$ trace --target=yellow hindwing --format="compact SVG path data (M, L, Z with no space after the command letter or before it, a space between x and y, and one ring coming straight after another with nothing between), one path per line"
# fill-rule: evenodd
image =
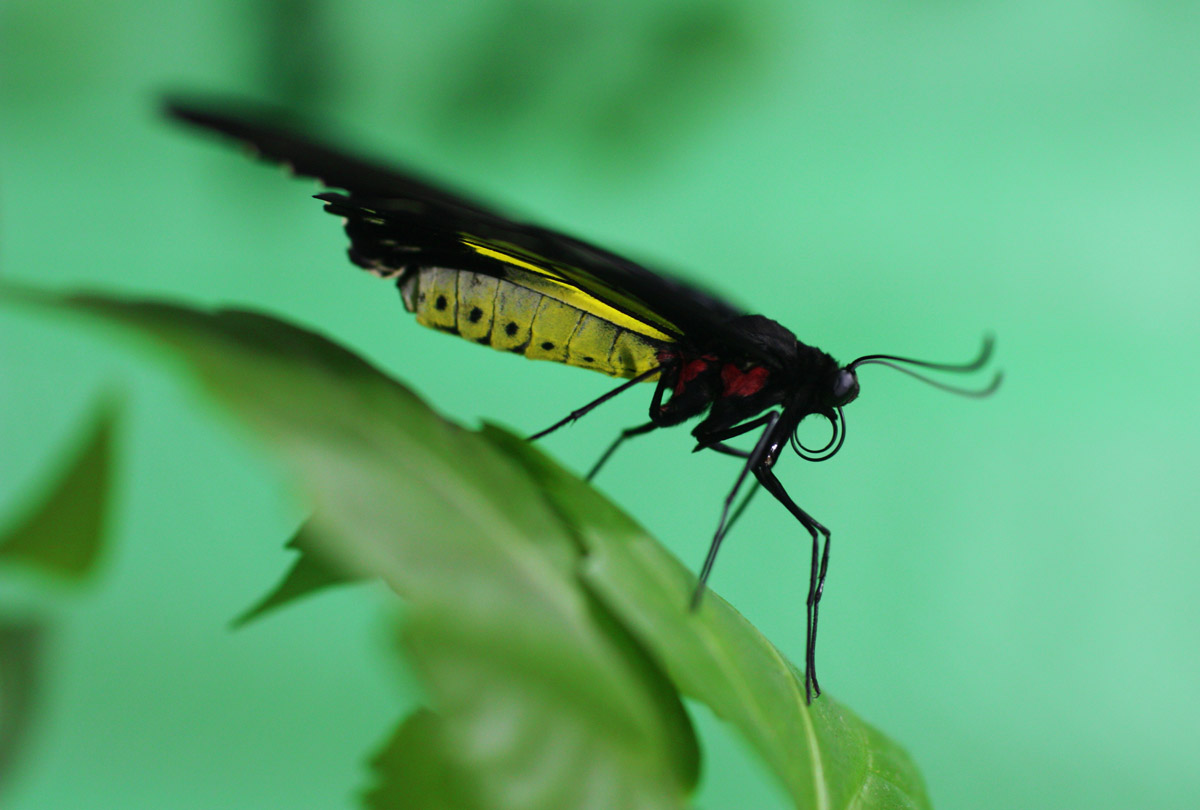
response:
M607 303L573 283L565 272L548 263L538 264L533 260L537 258L528 254L518 255L519 248L513 247L503 250L494 245L489 245L465 235L460 235L460 242L480 255L500 261L512 268L509 272L520 278L521 285L580 310L593 313L597 317L618 327L660 341L673 342L674 338L662 329L668 329L670 325L655 318L652 313L647 313L644 319L637 318ZM656 319L663 328L658 328L651 322Z

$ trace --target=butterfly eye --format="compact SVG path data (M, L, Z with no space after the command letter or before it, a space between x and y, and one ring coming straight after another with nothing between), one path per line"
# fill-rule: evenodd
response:
M859 386L856 375L853 370L841 369L834 385L833 393L837 408L843 406L854 400L859 392Z

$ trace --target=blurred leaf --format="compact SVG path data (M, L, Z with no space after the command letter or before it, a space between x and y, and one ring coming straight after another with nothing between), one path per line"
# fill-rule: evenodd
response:
M255 62L254 69L264 86L264 95L287 107L310 110L326 96L335 82L331 77L332 53L336 52L337 42L325 13L331 8L320 0L260 0L248 7L251 29L257 41L252 53Z
M441 719L445 738L492 808L682 808L697 779L698 755L694 733L676 692L645 655L578 584L579 548L525 473L483 439L434 415L419 399L357 357L314 334L252 312L226 311L209 314L174 306L82 296L64 300L67 305L127 324L171 347L216 399L257 431L280 456L307 493L314 511L311 537L355 572L381 576L409 601L407 642ZM26 292L25 300L54 300Z
M15 763L30 729L34 703L37 696L37 680L39 655L45 630L44 626L35 621L21 620L2 620L0 624L0 793L6 788L10 777L15 770Z
M761 84L778 41L779 10L776 3L741 0L710 0L640 4L564 3L553 0L512 0L483 7L459 29L460 46L443 54L433 70L441 77L429 109L430 121L441 140L454 143L456 155L475 149L540 166L557 154L576 154L593 167L598 160L608 173L645 165L645 160L668 157L714 122L729 120ZM412 99L406 94L395 107L406 122L412 122Z
M919 772L903 750L824 693L810 708L804 703L804 675L730 605L710 590L696 614L688 609L696 577L630 519L587 484L565 470L520 438L489 424L483 434L521 460L568 523L576 528L586 549L584 578L605 604L637 636L683 694L707 705L716 715L733 724L778 777L799 808L921 808L930 806Z
M85 435L64 466L64 470L45 497L31 509L15 527L0 538L0 560L16 561L53 574L73 579L81 579L93 570L102 548L112 477L112 439L116 407L107 399L98 406Z
M319 550L319 542L311 537L312 529L306 524L299 528L294 536L287 542L286 547L297 551L298 555L292 566L282 580L258 602L232 621L233 628L240 627L269 612L324 588L353 581L358 578L326 559L327 552L323 553Z
M370 810L474 810L483 810L487 806L472 794L468 776L454 759L452 749L446 744L438 715L426 709L419 709L400 724L386 745L372 760L371 765L377 783L363 795L363 805Z
M437 417L412 394L359 359L318 336L260 315L225 311L212 315L161 304L133 304L91 297L71 299L70 305L126 322L172 346L218 400L259 431L282 456L314 502L313 538L357 570L382 576L411 603L404 640L438 710L437 730L489 808L681 807L696 777L695 739L679 701L680 692L705 703L739 729L784 785L798 808L927 808L919 775L903 751L825 695L811 709L803 704L803 677L771 644L714 593L697 614L686 609L693 576L608 501L522 440L491 426L472 434ZM434 733L420 726L412 735Z
M119 56L121 15L90 5L7 3L0 7L0 105L6 109L10 127L22 122L15 114L37 106L48 108L76 103L110 81Z

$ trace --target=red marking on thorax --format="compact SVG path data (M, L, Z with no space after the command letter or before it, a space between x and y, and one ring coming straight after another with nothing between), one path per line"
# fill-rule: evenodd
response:
M679 379L680 383L685 383L694 379L706 370L709 364L708 360L704 358L697 358L686 363L680 370Z
M723 385L722 397L748 397L758 392L765 386L769 373L764 367L756 366L744 371L732 364L725 364L720 371Z
M704 373L717 358L710 355L705 355L686 362L680 369L679 376L674 388L675 394L681 394L687 383Z

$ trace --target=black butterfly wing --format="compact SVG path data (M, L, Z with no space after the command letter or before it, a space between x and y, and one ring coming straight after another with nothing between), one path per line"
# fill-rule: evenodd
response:
M760 346L747 340L732 322L744 313L716 296L587 242L550 229L514 221L483 204L398 168L388 168L330 148L256 113L244 113L227 104L218 109L195 104L172 103L166 108L172 117L245 142L265 158L288 165L296 174L313 176L329 187L345 189L349 194L318 194L330 212L344 217L351 242L350 257L357 264L387 276L414 266L445 266L502 276L514 266L572 287L671 338L703 349L724 346L753 357L763 354Z
M254 149L264 159L286 165L299 175L314 177L327 186L346 189L368 198L409 198L479 217L493 216L488 208L444 188L423 181L417 173L397 168L390 168L326 146L300 134L285 123L288 117L285 112L246 108L235 103L225 102L216 107L201 102L169 101L165 107L167 114L178 120L231 137Z

